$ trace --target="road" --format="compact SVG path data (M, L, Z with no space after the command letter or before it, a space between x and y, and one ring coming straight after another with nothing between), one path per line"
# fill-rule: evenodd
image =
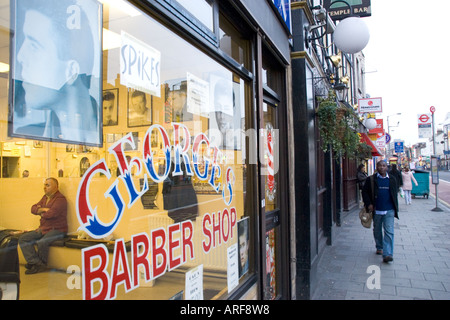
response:
M445 181L450 182L450 171L439 171L439 176L440 180L444 180Z
M437 185L438 193L438 197L439 201L448 207L450 207L450 172L448 171L439 171L439 184ZM430 179L430 192L433 198L434 196L435 198L435 193L436 187L431 182L431 176Z

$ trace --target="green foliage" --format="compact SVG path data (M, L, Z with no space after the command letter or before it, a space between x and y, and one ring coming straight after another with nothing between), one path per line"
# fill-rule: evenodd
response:
M360 143L358 148L357 153L359 159L371 159L372 157L372 147L363 142L361 143Z
M357 124L356 114L349 108L339 106L336 100L336 96L334 91L330 89L328 97L320 99L316 113L319 121L318 122L319 130L322 141L322 150L325 152L332 150L335 157L340 157L353 158L357 157L360 150L360 138L356 130Z

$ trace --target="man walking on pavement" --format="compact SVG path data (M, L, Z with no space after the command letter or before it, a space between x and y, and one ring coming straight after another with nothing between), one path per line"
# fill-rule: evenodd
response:
M362 191L362 194L365 207L373 214L373 231L376 248L376 253L383 256L383 262L388 262L393 261L394 235L394 217L398 219L398 185L397 181L394 177L390 177L387 172L388 168L385 161L383 159L377 163L377 172L367 178Z

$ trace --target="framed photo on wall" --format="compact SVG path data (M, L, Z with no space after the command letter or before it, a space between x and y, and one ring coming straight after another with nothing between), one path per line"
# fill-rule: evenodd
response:
M43 142L41 141L35 140L37 141L33 141L33 147L36 148L43 148Z
M151 95L139 90L129 89L128 94L128 127L150 126L152 123L152 100Z
M75 150L75 145L67 144L66 147L66 152L71 153L73 153Z
M113 126L118 125L118 111L119 91L117 87L113 89L109 89L103 90L103 126Z
M241 278L244 274L248 273L249 267L249 259L248 261L249 255L249 217L245 217L238 221L238 246L239 268L239 278Z
M223 150L241 150L241 135L243 115L243 110L241 106L243 95L241 84L235 82L231 79L221 77L215 75L211 75L210 80L210 103L211 107L209 119L209 127L211 139L213 143Z
M96 0L12 0L11 30L15 30L11 35L11 72L9 126L9 135L30 139L96 146L102 146L102 72L101 68L102 48L101 38L102 32L102 4Z

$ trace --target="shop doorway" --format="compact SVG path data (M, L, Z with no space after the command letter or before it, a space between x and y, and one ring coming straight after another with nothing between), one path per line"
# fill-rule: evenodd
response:
M2 158L1 167L2 167L1 176L3 178L17 178L20 176L19 173L19 157L4 157Z
M262 299L268 300L283 299L289 299L289 237L287 199L287 157L285 153L287 149L286 141L287 141L285 128L286 116L284 86L285 69L282 63L277 60L271 51L263 47L262 52L262 90L259 91L261 96L259 111L259 156L261 165L260 170L261 225L262 289Z
M280 207L279 180L278 167L279 163L277 155L279 155L279 132L277 118L277 110L275 105L270 103L263 102L263 120L261 124L261 140L263 145L261 147L264 151L264 156L265 162L262 167L262 176L264 177L261 181L264 192L263 199L263 203L265 213L264 218L265 230L263 242L265 243L265 251L263 255L265 262L263 263L265 267L264 278L264 299L272 300L277 298L280 294L279 282L280 274L279 262L280 260L280 247L281 241L280 236Z

